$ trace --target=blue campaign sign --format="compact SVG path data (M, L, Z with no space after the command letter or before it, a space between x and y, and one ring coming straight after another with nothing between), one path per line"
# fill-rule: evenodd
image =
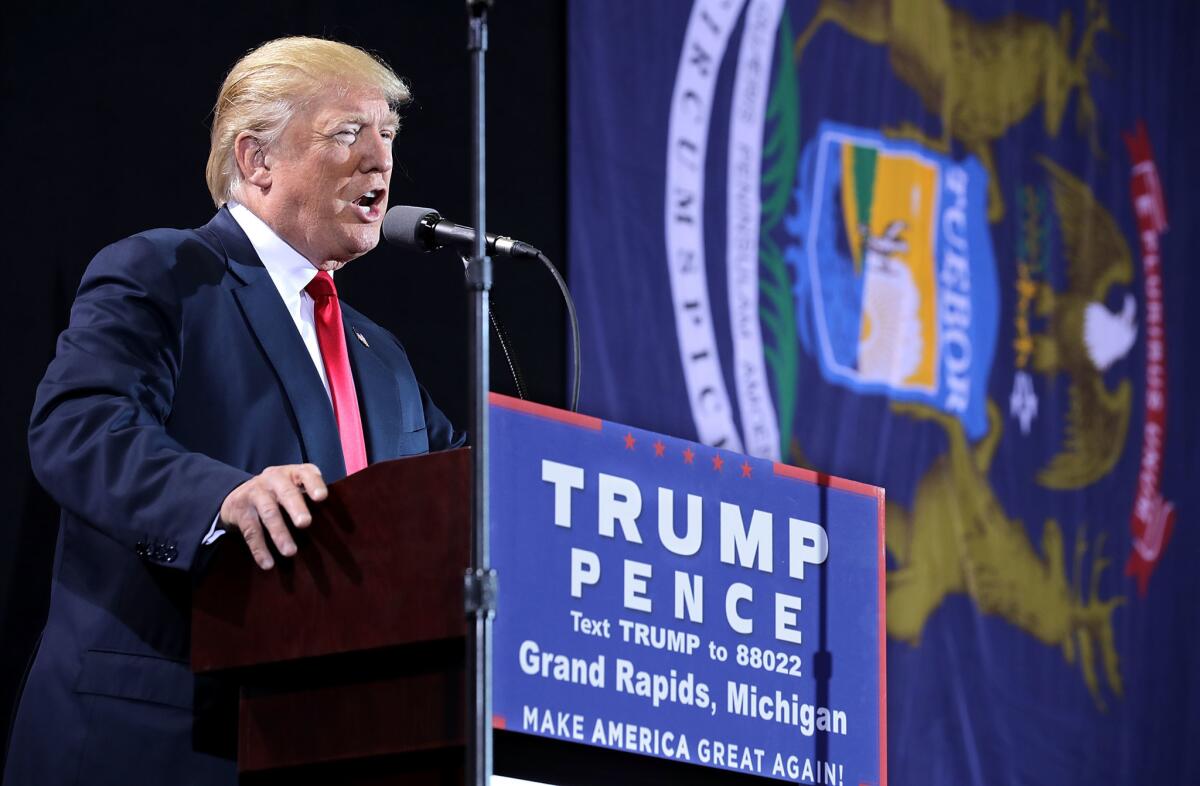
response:
M492 395L491 501L493 562L500 576L500 604L495 626L495 725L511 730L806 784L886 784L882 490L630 427Z

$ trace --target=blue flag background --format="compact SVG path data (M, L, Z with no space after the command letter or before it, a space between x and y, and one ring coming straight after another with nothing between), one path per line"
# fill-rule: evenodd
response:
M1200 783L1200 705L1194 473L1200 465L1192 400L1197 368L1189 343L1200 327L1188 251L1195 246L1195 185L1200 174L1192 138L1200 113L1192 97L1200 63L1193 39L1200 14L1192 3L1032 2L703 0L650 3L594 0L569 6L570 272L584 330L583 412L887 487L889 772L891 783Z

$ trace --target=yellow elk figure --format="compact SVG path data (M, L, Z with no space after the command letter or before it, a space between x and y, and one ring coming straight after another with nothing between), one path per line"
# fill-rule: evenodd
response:
M917 93L927 110L941 118L941 139L932 139L908 122L893 132L948 154L954 138L983 163L989 176L989 220L1001 221L1006 209L990 144L1041 104L1047 136L1057 137L1072 90L1078 88L1077 124L1080 132L1087 131L1093 152L1099 154L1096 110L1088 79L1089 70L1104 67L1095 50L1097 36L1111 28L1106 8L1100 0L1088 0L1086 20L1076 53L1070 54L1072 23L1070 12L1062 12L1057 30L1047 23L1018 14L981 22L939 0L821 0L816 13L794 43L793 56L798 64L809 42L823 24L830 21L859 39L887 47L894 73Z
M1112 627L1112 614L1125 598L1099 599L1099 578L1111 561L1103 556L1103 535L1097 538L1093 553L1089 591L1085 597L1082 587L1083 559L1088 548L1081 529L1075 546L1074 585L1067 581L1062 531L1054 519L1047 519L1042 532L1041 555L1037 553L1021 521L1008 518L992 491L986 477L1001 435L1002 417L993 402L988 403L990 431L974 448L967 441L960 421L925 405L893 404L895 411L940 423L949 437L949 451L935 460L917 486L911 512L890 500L887 505L886 545L897 567L887 573L887 629L890 637L916 645L930 614L951 594L967 594L983 614L996 615L1048 645L1059 647L1066 661L1073 664L1078 656L1085 683L1098 708L1106 709L1097 675L1096 658L1100 659L1108 688L1119 697L1123 691Z

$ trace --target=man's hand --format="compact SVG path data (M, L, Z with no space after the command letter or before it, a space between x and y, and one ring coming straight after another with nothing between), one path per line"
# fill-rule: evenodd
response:
M312 464L301 464L271 467L237 487L225 498L220 509L220 521L223 528L240 532L257 564L264 570L272 569L274 562L265 539L268 534L279 553L286 557L296 554L296 545L287 528L281 508L296 527L303 529L311 524L312 518L304 498L304 493L315 502L326 498L328 491L318 467Z

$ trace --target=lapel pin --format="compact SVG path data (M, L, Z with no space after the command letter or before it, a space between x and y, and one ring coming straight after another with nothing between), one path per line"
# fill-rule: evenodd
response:
M368 348L370 347L369 343L364 335L356 328L352 328L355 335L358 339L364 346Z

